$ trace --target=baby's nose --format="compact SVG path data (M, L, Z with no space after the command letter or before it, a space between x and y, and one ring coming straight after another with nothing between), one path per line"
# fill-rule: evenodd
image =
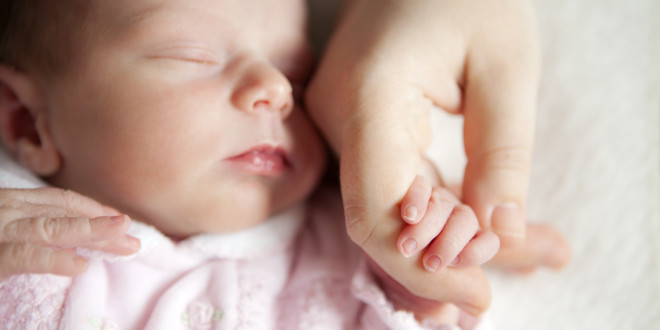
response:
M232 94L231 99L232 103L237 109L248 112L267 111L275 111L281 113L282 118L286 118L292 110L294 103L292 95L292 87L289 81L279 70L269 63L263 62L259 62L248 65L244 70Z

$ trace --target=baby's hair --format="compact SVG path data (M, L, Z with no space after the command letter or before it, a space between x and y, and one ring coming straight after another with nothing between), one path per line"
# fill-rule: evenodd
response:
M70 64L75 50L81 46L86 30L86 23L91 0L0 0L0 63L10 66L19 71L48 75L56 74Z

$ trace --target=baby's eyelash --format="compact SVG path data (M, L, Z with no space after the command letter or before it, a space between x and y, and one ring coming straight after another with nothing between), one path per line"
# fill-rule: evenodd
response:
M159 51L155 54L149 56L150 59L164 59L177 60L207 65L215 65L220 63L222 59L217 53L205 49L194 47L177 47L175 48L170 48Z

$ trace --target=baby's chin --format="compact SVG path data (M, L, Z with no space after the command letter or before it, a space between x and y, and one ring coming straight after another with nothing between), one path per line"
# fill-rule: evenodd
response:
M266 222L276 214L283 212L299 204L311 194L311 192L293 200L287 200L280 203L273 203L266 199L253 199L249 201L226 203L219 203L206 209L198 207L187 209L170 209L159 214L152 214L146 213L136 214L134 219L155 227L165 235L175 240L180 240L200 234L228 234L250 229Z
M138 216L134 219L155 227L165 235L175 240L181 240L193 236L203 234L225 234L237 232L255 227L267 221L270 217L270 213L265 211L260 211L255 208L249 209L238 208L228 212L217 212L209 213L205 215L169 217L157 216ZM194 213L187 211L181 211L181 213Z

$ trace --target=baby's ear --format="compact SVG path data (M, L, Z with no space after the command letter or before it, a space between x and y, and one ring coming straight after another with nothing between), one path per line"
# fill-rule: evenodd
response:
M0 63L0 138L5 147L19 163L40 176L48 176L54 174L61 168L62 162L60 155L54 144L47 119L45 97L41 87L36 80L26 74L13 69Z

